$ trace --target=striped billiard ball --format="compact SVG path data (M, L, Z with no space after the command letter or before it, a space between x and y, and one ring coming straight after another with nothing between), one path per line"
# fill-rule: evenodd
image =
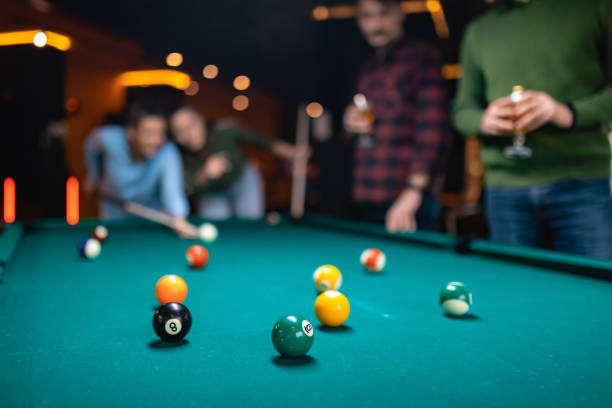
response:
M316 269L313 275L314 283L317 289L321 292L328 290L337 290L341 287L342 283L342 276L340 271L335 266L329 265L322 265Z
M449 282L442 290L440 294L440 304L442 307L448 314L456 316L462 316L468 312L472 304L472 295L462 282Z
M384 253L378 249L374 248L368 248L361 253L360 259L360 263L367 269L372 272L381 272L384 268L386 264L386 257Z
M93 238L97 239L100 243L104 243L108 237L108 231L106 227L102 225L97 225L92 232L92 238Z

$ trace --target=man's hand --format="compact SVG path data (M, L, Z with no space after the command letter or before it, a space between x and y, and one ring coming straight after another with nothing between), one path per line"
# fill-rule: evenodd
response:
M232 166L228 159L226 155L222 153L218 153L209 157L201 168L199 169L195 180L197 184L203 184L206 180L211 179L217 179L227 172L231 170Z
M395 201L386 214L386 227L388 231L392 233L399 232L412 232L417 229L417 225L415 215L421 204L422 200L422 192L412 189L408 189L403 192Z
M197 238L197 231L194 226L189 223L184 217L174 217L172 225L173 228L176 233L183 238Z
M559 102L546 93L537 91L524 91L523 98L515 104L516 116L516 128L526 133L536 130L547 123L551 123L560 128L568 128L572 126L573 119L573 115L570 109L565 105Z
M481 121L481 130L485 135L502 136L510 136L514 133L515 127L514 120L516 116L516 111L514 103L510 99L509 97L503 97L492 102L485 111Z
M343 120L344 129L349 133L358 134L370 134L372 131L372 123L368 119L362 110L353 105L349 105L344 113Z

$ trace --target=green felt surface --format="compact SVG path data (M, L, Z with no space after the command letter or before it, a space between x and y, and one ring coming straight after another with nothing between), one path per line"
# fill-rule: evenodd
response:
M475 255L464 256L435 246L417 244L354 231L286 224L274 228L256 223L220 223L220 238L209 246L211 261L203 271L188 270L183 253L193 241L179 239L165 228L139 223L110 224L110 236L99 259L93 262L78 258L76 248L81 238L89 234L91 223L71 228L47 222L35 226L25 234L4 271L0 291L0 407L96 407L119 406L148 407L308 406L529 407L609 407L612 400L612 283ZM152 329L155 281L169 272L181 275L190 286L186 304L193 314L193 325L185 343L171 348L158 341ZM316 295L312 279L314 268L325 263L335 264L344 273L343 291L351 303L351 314L345 327L331 331L320 328L312 310ZM272 326L280 316L298 312L315 324L315 341L307 359L295 362L278 358L270 338ZM437 296L448 281L463 281L473 293L473 314L467 319L451 319L442 314ZM357 262L361 250L377 246L387 254L387 272L377 275L365 272Z
M0 265L6 264L10 258L12 254L19 242L23 234L23 226L19 224L9 224L0 234Z

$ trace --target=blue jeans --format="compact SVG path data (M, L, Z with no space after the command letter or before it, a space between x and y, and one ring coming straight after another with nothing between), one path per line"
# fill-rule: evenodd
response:
M224 220L234 216L243 219L258 219L263 217L264 213L264 192L262 179L257 169L254 165L247 163L236 181L230 187L223 191L216 191L203 194L198 199L197 203L198 215L206 219L217 220Z
M576 254L612 260L612 198L610 194L609 180L570 180L525 188L489 188L486 193L486 210L491 240L506 244L546 248Z

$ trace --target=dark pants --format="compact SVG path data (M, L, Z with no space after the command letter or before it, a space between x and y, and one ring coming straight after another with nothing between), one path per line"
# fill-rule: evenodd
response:
M486 193L486 209L491 241L507 244L546 248L571 253L612 260L612 200L609 179L600 180L570 180L525 188L499 188L489 189Z
M437 200L431 193L424 192L422 202L415 216L418 230L426 230L433 231L438 230L438 222L441 209L440 205ZM386 214L393 202L379 204L365 203L358 204L358 215L360 220L363 221L381 224L385 223Z

